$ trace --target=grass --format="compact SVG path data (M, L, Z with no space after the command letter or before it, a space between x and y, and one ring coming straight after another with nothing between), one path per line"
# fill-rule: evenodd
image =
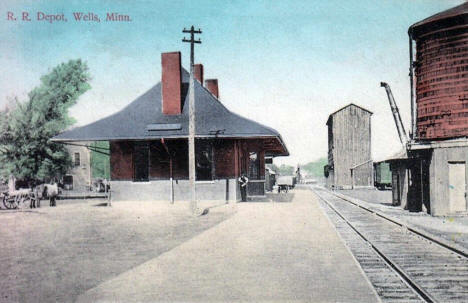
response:
M233 213L227 208L221 207L205 216L195 217L190 215L186 206L144 202L130 202L113 203L113 207L97 207L98 202L87 203L83 202L51 208L45 207L31 211L25 209L21 211L0 211L0 219L2 226L0 230L0 239L2 246L0 253L0 302L72 302L80 294L93 287L169 250L229 217Z

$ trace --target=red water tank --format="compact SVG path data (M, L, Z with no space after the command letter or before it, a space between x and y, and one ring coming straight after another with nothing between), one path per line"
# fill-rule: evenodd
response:
M412 25L409 30L410 37L416 41L416 58L415 65L417 118L416 122L418 138L431 140L452 138L468 136L468 1L463 4L430 17Z

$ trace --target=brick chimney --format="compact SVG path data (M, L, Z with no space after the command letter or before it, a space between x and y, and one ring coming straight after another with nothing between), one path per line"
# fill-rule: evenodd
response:
M218 99L219 99L218 80L216 79L208 79L206 80L205 81L205 86L208 90L209 91Z
M201 64L194 64L194 78L197 79L203 86L204 74L203 65Z
M182 110L182 98L181 94L182 90L181 58L181 52L171 52L167 53L161 53L162 75L162 110L163 114L170 115L176 115L181 114Z

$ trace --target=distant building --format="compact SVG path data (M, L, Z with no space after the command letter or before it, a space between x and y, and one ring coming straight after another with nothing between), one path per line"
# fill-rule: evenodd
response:
M67 149L71 157L72 161L72 166L70 170L63 177L64 188L67 189L81 191L88 190L91 183L92 174L90 162L91 158L91 151L84 146L72 145L66 145ZM88 142L84 142L83 144Z
M354 104L350 104L332 113L329 117L326 124L328 127L328 163L325 167L326 184L328 188L349 189L359 187L373 187L373 164L371 158L371 118L372 112Z
M109 180L110 167L109 146L108 142L89 142L85 141L74 144L67 144L66 148L72 160L72 166L62 178L63 185L65 190L84 191L89 191L95 179L104 179Z

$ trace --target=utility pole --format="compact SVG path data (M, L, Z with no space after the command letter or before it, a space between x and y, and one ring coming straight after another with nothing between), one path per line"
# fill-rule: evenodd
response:
M195 43L201 44L201 41L194 38L195 34L200 34L203 32L199 29L195 30L193 24L189 30L184 28L182 33L190 33L190 39L183 38L182 41L185 42L190 43L191 46L190 69L189 96L189 137L188 141L189 147L189 169L190 197L190 207L192 214L196 214L197 208L196 196L195 183L195 103L194 80L194 47Z

